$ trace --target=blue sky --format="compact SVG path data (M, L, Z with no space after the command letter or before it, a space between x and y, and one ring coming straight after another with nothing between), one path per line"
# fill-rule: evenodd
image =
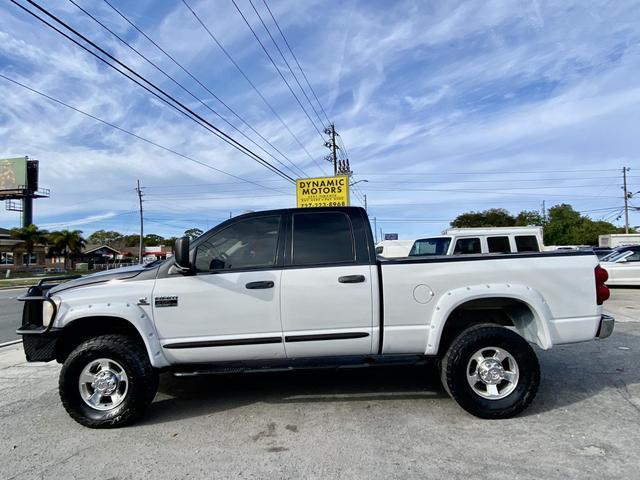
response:
M620 226L622 167L628 166L630 191L640 191L640 83L640 1L482 1L472 2L267 0L328 114L344 140L356 180L362 180L352 202L358 206L366 193L370 215L385 232L399 232L402 239L440 232L458 213L500 206L515 213L566 202L595 219L607 218ZM177 236L191 226L208 229L232 213L296 205L293 187L159 101L8 2L0 4L0 73L150 140L263 187L230 177L117 131L0 79L0 158L26 155L40 160L42 185L52 189L51 199L35 201L35 222L47 229L78 228L87 234L97 229L115 229L127 234L137 232L135 180L139 179L145 187L146 232ZM321 159L327 152L319 136L229 0L188 1L308 151L307 155L180 1L113 1L114 5L309 176L318 176L332 168ZM149 78L235 138L248 142L68 1L41 3L126 63ZM136 31L102 1L75 0L270 153L278 155ZM236 1L292 85L297 88L247 0ZM19 214L0 210L0 227L18 226ZM262 0L252 0L272 31L277 34ZM640 213L632 211L630 224L640 225ZM631 202L640 207L640 193Z

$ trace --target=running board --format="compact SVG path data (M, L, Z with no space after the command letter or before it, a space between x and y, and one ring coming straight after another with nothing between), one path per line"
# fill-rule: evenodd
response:
M419 365L426 364L431 357L414 354L405 355L380 355L325 357L297 358L291 359L258 360L239 362L223 362L177 365L169 370L177 377L188 377L204 375L224 375L229 374L252 373L283 372L297 370L360 368L380 366L407 365Z

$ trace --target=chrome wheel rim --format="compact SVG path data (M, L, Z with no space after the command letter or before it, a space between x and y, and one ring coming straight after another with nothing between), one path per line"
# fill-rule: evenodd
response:
M111 359L105 358L90 361L81 372L78 382L80 394L83 401L91 408L102 411L107 411L117 407L125 400L128 390L128 378L124 369L119 363Z
M507 351L498 347L486 347L477 351L471 358L468 363L466 372L467 380L473 391L481 397L491 400L497 400L505 398L513 392L518 384L520 374L517 362L513 356Z

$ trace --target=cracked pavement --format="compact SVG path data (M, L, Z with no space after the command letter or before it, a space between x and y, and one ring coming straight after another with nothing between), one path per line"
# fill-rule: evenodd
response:
M444 392L433 367L405 367L184 378L162 377L160 390L147 415L138 425L118 430L91 430L74 423L62 408L57 391L58 364L26 364L20 344L0 349L0 479L79 478L131 479L150 478L384 478L601 479L605 478L638 479L640 460L640 289L616 289L606 308L619 320L610 339L558 347L546 352L538 351L542 372L541 390L531 407L517 418L499 421L479 420L465 413Z

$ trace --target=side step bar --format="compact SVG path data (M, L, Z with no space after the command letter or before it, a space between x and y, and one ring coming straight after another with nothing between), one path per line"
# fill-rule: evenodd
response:
M204 375L218 375L248 373L256 373L279 372L298 370L329 369L357 368L381 366L404 365L424 365L431 359L436 358L415 354L407 354L403 355L379 355L326 357L262 360L243 362L221 362L205 364L177 365L169 370L177 377L188 377Z

